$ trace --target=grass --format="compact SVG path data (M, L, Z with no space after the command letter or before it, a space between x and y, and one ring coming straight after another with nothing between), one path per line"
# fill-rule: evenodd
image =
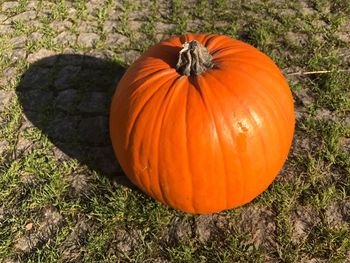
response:
M126 67L130 64L132 52L139 54L158 41L172 35L201 32L225 34L250 43L270 56L285 73L330 70L327 74L286 75L292 90L298 115L293 148L286 163L277 180L258 198L244 207L209 216L188 215L159 204L132 187L106 176L87 162L64 150L48 132L35 123L31 124L25 117L30 114L22 104L18 92L0 113L0 146L0 173L0 262L15 260L22 262L307 262L311 260L329 262L346 262L350 257L350 223L349 219L350 191L349 117L350 107L350 73L342 70L349 68L349 44L350 1L337 0L281 1L256 1L252 4L241 1L152 1L148 3L127 0L119 1L61 1L38 1L34 5L27 1L21 1L14 7L0 12L7 18L2 24L10 25L11 29L0 36L0 72L15 68L15 73L10 76L0 73L0 83L6 78L10 79L0 86L1 91L16 92L23 73L32 67L25 59L13 60L10 55L17 49L25 51L27 56L43 49L51 50L57 53L94 54L107 54L108 65L82 66L81 71L94 69L98 71L115 72L115 68ZM100 39L93 45L85 45L77 40L84 29L83 22L90 26L87 33L96 33ZM23 47L15 48L11 41L16 37L28 37L34 32L42 33L42 38L27 41ZM73 110L59 113L65 118L83 118L95 116ZM76 40L65 45L55 38L64 31L76 36ZM106 40L112 34L120 34L128 40L117 45L107 45ZM33 9L38 15L36 19L28 21L17 16ZM94 84L96 91L109 93L102 88L111 81L102 78ZM50 90L62 65L50 66L53 80L46 88ZM21 247L20 242L30 237L39 241L29 248ZM77 105L90 89L88 85L78 91ZM52 112L43 112L48 123L57 112L51 107ZM83 75L76 83L83 82L89 75ZM55 97L62 92L54 88ZM59 25L70 25L67 29ZM113 27L105 26L108 21Z

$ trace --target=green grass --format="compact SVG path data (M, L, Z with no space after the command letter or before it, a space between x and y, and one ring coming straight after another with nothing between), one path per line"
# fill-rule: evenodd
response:
M294 145L283 170L277 180L258 198L244 207L219 213L200 223L203 217L185 214L159 204L133 187L128 187L92 168L89 164L70 157L58 157L56 142L43 130L25 120L26 112L17 94L0 113L0 142L5 145L0 151L0 263L10 259L22 262L305 262L312 259L327 262L343 262L350 257L350 225L348 212L350 192L349 116L350 110L350 79L348 49L350 16L350 2L341 0L279 1L256 1L252 4L244 1L186 1L182 0L141 2L128 0L118 1L106 0L96 4L91 1L39 1L33 5L28 1L20 1L16 7L0 12L8 18L7 23L14 30L0 34L0 80L6 79L6 69L15 68L16 72L0 88L5 91L14 91L21 81L21 76L32 66L24 59L15 60L10 57L15 50L11 41L15 37L28 36L34 32L44 34L39 39L27 41L22 49L27 56L44 49L58 53L67 52L78 54L101 54L106 51L110 65L129 66L130 60L124 55L131 51L141 53L161 39L174 35L203 32L224 34L248 42L270 56L284 72L330 71L326 73L303 75L286 75L295 98L296 110L301 113L297 120ZM57 35L64 31L70 33L78 39L83 21L92 27L87 31L99 35L99 40L90 47L76 41L67 45L56 40ZM18 249L19 239L31 236L41 241L28 251ZM35 21L10 20L28 10L35 10L38 15ZM110 34L120 34L129 40L117 45L107 45L106 40ZM47 211L56 211L61 217L58 224L52 223L51 230L47 230ZM339 210L338 225L329 218L331 209ZM54 79L61 68L55 65L50 73ZM201 227L210 232L210 236L200 234ZM105 22L111 22L114 27L105 29ZM79 113L72 111L64 114L69 117ZM64 30L59 23L72 25ZM308 222L308 213L312 214L312 223ZM255 211L246 221L248 211ZM31 223L32 229L25 229ZM141 24L135 29L136 22Z

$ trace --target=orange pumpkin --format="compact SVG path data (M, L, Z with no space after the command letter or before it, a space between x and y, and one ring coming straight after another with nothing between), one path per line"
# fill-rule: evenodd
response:
M127 71L121 80L112 100L110 116L110 130L113 147L123 170L132 182L155 199L172 207L186 212L205 214L233 208L249 202L265 190L272 182L282 167L287 157L292 141L295 121L292 96L288 84L278 68L271 59L250 45L222 35L191 34L172 38L152 47L137 60Z

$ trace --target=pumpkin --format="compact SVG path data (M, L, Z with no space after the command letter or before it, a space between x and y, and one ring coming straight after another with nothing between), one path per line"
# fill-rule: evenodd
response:
M190 34L171 38L153 46L131 65L119 83L112 100L110 115L110 132L113 148L122 168L131 181L143 191L157 200L174 208L190 213L206 214L236 207L248 203L264 191L272 182L282 167L286 159L292 142L295 120L292 96L287 82L278 68L269 57L248 44L222 35L200 34Z

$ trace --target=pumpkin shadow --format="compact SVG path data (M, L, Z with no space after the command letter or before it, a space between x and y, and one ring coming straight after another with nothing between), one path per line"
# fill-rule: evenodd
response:
M16 92L26 117L32 124L40 129L59 150L58 158L73 158L86 165L91 169L116 180L117 182L127 186L132 184L123 176L115 175L124 175L116 159L111 145L108 122L110 102L116 87L125 70L120 64L107 60L84 55L62 54L44 58L32 64L22 76Z

